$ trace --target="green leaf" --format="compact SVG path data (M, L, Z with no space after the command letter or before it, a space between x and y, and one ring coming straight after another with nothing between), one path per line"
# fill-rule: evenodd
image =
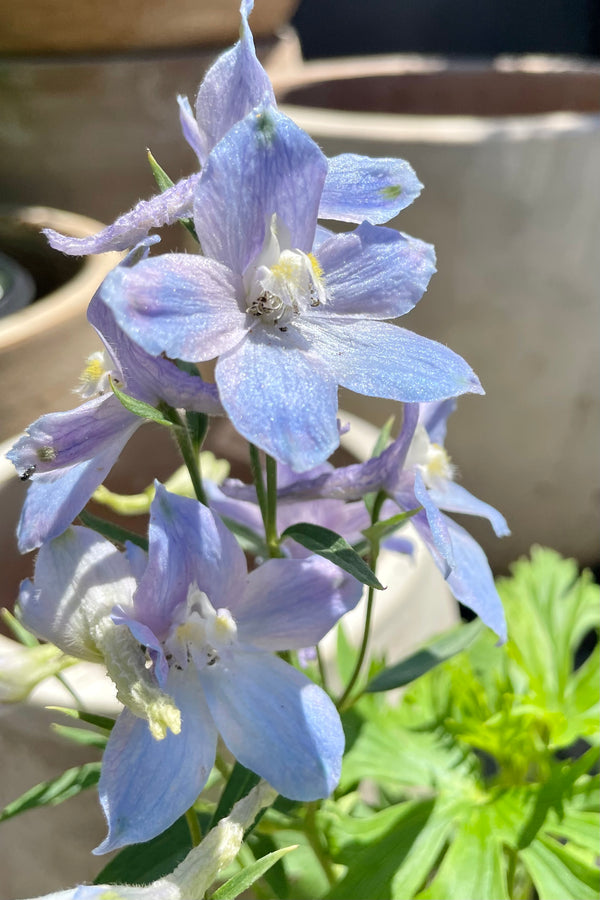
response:
M366 563L344 538L335 532L318 525L307 523L298 523L288 528L282 533L281 538L289 537L296 541L304 547L330 561L353 576L362 583L379 590L383 590L384 588Z
M211 820L209 828L213 828L221 819L229 815L235 803L248 794L251 789L259 782L260 778L258 775L245 768L241 763L236 762L232 770Z
M534 842L521 853L539 896L541 900L597 900L600 889L600 872L593 862L593 854L588 854L587 858L570 845L564 846L551 838L543 837Z
M94 884L147 884L168 874L182 861L192 848L190 833L185 818L181 817L168 829L150 841L125 847L106 865L94 880ZM204 827L208 817L199 816ZM207 827L202 828L204 834Z
M93 714L85 711L68 707L54 706L48 706L47 709L59 712L66 716L77 719L104 731L110 733L115 723L115 719L110 717Z
M78 517L83 524L115 543L123 545L128 541L148 552L148 539L116 524L110 522L84 509L79 513Z
M246 890L284 856L291 851L297 849L298 845L294 844L270 853L246 867L239 873L235 875L217 889L211 896L211 900L235 900L242 892Z
M469 624L463 625L433 640L426 646L407 658L377 675L367 686L364 690L371 693L391 690L405 685L420 677L436 666L467 648L483 630L483 626L480 620L475 620Z
M395 415L391 415L380 430L377 440L373 448L371 455L372 458L380 455L386 448L389 442L390 442L391 434L395 419Z
M51 723L51 729L57 734L65 739L78 744L86 746L94 746L101 749L105 748L107 743L108 737L97 732L85 729L61 725L56 723Z
M249 526L238 522L225 515L221 515L222 520L229 530L233 533L241 547L245 552L249 552L255 556L259 556L265 558L269 558L269 549L263 537L254 531Z
M30 789L16 800L7 805L0 814L0 821L4 821L30 809L52 805L57 805L78 794L82 791L97 784L100 776L101 762L91 762L67 770L57 777L41 783Z
M417 513L421 507L415 508L417 509L399 513L385 520L379 521L365 529L361 532L370 543L380 543L384 538L393 533Z
M181 427L169 419L159 410L150 404L132 397L121 391L111 378L110 382L111 387L115 395L122 405L130 412L137 416L169 428Z

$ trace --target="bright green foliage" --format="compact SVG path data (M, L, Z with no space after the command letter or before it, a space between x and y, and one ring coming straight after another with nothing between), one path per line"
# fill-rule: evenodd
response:
M331 860L318 885L291 867L296 853L278 863L265 876L262 891L256 886L256 897L324 897L328 900L525 900L593 900L600 892L597 856L599 846L598 777L591 774L598 761L598 650L575 671L574 654L586 633L600 624L599 592L587 573L578 578L576 567L553 552L536 548L531 561L521 560L514 568L512 578L499 581L509 626L509 643L498 648L491 632L480 632L467 648L415 680L398 706L389 706L380 694L366 694L345 716L349 746L337 797L322 805L316 820L321 855ZM303 838L307 830L302 807L295 807L287 816L269 810L251 837L260 855ZM338 663L343 676L351 655L342 632L338 645ZM590 747L575 760L568 754L574 742L582 737ZM389 676L393 687L395 668L379 673L375 683ZM302 861L306 873L311 865L305 857Z

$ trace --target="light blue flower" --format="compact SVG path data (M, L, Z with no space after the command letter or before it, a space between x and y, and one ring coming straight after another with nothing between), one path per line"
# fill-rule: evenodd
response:
M254 109L266 103L274 105L275 99L269 78L256 56L252 35L247 19L253 7L251 0L243 0L240 10L241 16L240 40L231 49L221 55L207 73L199 88L194 113L187 98L179 96L180 120L184 136L196 154L201 168L206 164L210 152L230 128ZM319 217L357 223L367 221L376 224L386 222L411 203L420 193L422 186L410 165L405 160L385 158L372 159L354 154L343 154L330 160L319 208ZM191 216L194 208L194 193L201 173L194 173L149 200L140 201L135 207L96 235L85 238L74 238L48 229L44 231L52 247L70 255L84 255L131 248L144 238L150 230Z
M148 355L118 327L111 312L96 294L88 307L88 318L104 344L105 350L89 358L81 377L80 392L87 402L69 411L44 415L30 426L7 455L21 476L31 481L17 529L19 549L26 553L65 530L84 506L115 463L123 447L144 420L127 410L112 392L110 378L128 394L155 406L162 400L175 407L184 407L201 412L218 415L223 413L216 387L180 370L169 360ZM147 248L141 247L131 253L121 265L125 268L147 253Z
M292 799L309 800L327 796L338 783L344 740L339 717L328 695L274 652L315 644L360 597L361 584L322 558L272 559L247 574L245 558L233 536L209 509L190 499L171 495L159 484L151 510L149 555L131 546L126 557L100 536L76 527L39 550L34 583L24 582L20 599L24 622L31 630L75 656L104 659L126 708L117 720L105 752L99 789L110 832L97 851L102 853L128 843L144 841L163 831L191 806L204 785L214 762L217 732L240 763L261 775L279 792Z
M509 535L509 530L505 519L495 508L475 497L454 481L455 470L443 445L445 439L447 418L455 408L455 401L448 400L443 402L405 405L403 424L399 436L383 453L365 462L327 471L320 471L310 478L304 477L282 487L279 498L281 502L319 497L355 500L373 491L384 490L404 512L421 508L410 520L428 548L456 598L475 612L503 641L506 637L506 625L503 610L485 554L477 542L444 512L462 513L487 518L498 537ZM248 499L248 490L230 483L225 486L226 492L238 499Z
M149 353L197 361L217 358L216 380L225 410L239 433L298 472L322 463L338 445L337 392L338 384L360 393L412 402L439 399L469 391L481 392L479 381L465 361L446 347L381 320L402 316L420 300L434 268L432 247L393 230L364 223L350 234L332 235L317 227L317 216L328 164L316 144L286 116L270 107L252 113L228 131L212 151L196 190L195 225L205 256L170 254L146 260L129 270L117 269L105 282L101 293L122 328Z

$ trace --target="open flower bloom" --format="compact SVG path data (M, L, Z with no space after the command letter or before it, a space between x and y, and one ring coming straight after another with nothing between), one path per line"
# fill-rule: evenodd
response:
M444 512L451 512L480 516L488 519L498 537L509 534L506 520L495 508L475 497L453 480L455 471L443 444L445 439L447 418L455 408L455 400L443 402L405 405L403 425L399 436L382 454L365 462L327 471L319 471L311 478L301 478L282 487L280 494L281 501L287 501L320 497L354 500L372 491L385 490L403 512L421 508L410 520L428 548L456 598L476 613L503 641L506 637L506 626L503 610L485 554L477 542ZM223 486L228 493L239 499L247 499L248 490L230 483Z
M126 409L115 396L110 385L111 380L126 393L153 406L163 401L170 405L216 415L223 413L215 386L182 371L171 360L151 357L118 328L111 311L101 302L97 292L90 304L87 317L102 339L105 349L89 358L81 377L80 392L87 402L69 411L44 415L32 424L7 455L23 479L31 480L17 530L19 549L25 553L63 532L85 505L117 460L123 447L144 420ZM141 247L133 251L121 265L125 268L148 251Z
M279 792L290 799L311 800L327 796L338 782L344 743L339 716L327 694L275 653L316 644L347 610L357 605L362 585L322 558L270 560L248 575L243 551L221 521L197 501L172 495L158 484L151 511L148 556L133 546L125 556L106 540L84 528L73 528L40 549L33 582L23 583L20 601L26 626L71 654L84 658L103 658L126 708L117 720L105 752L99 789L110 832L96 852L105 852L128 843L145 841L165 830L192 805L207 779L215 758L217 732L240 763L261 775Z
M229 50L221 55L207 73L199 89L194 113L187 98L179 97L181 123L184 136L196 154L201 168L206 164L210 152L230 128L263 103L276 104L269 77L256 57L252 35L247 19L253 7L253 0L243 0L240 7L241 19L240 40ZM330 160L319 208L319 217L359 223L365 221L378 224L389 221L417 197L422 187L411 166L402 159L372 159L354 154L343 154ZM70 255L84 255L131 248L144 238L152 228L168 225L192 215L194 210L194 195L201 173L194 173L149 200L141 201L132 209L96 235L84 238L73 238L46 228L45 233L54 248Z
M432 247L393 230L364 223L350 234L332 235L315 227L328 163L316 144L286 116L267 106L234 125L212 151L196 189L195 226L205 256L170 254L144 260L130 269L118 268L103 283L102 298L111 307L120 326L149 353L195 361L218 358L215 375L221 401L238 432L279 460L302 472L324 461L339 444L336 416L338 384L363 394L413 402L439 399L482 388L466 362L446 347L380 320L403 316L421 298L434 268Z

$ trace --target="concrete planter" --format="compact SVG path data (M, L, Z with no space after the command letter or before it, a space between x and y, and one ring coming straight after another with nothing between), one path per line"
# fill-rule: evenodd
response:
M586 563L597 562L600 494L599 367L597 344L598 286L600 282L600 66L534 57L466 65L418 57L365 58L308 63L275 82L282 107L331 155L346 152L408 158L426 187L421 197L391 224L437 245L438 270L428 294L402 324L451 346L472 364L488 393L484 400L464 398L450 424L448 443L467 487L505 512L514 535L497 543L485 526L475 532L497 569L538 541ZM388 402L344 396L341 404L380 425L392 411Z

